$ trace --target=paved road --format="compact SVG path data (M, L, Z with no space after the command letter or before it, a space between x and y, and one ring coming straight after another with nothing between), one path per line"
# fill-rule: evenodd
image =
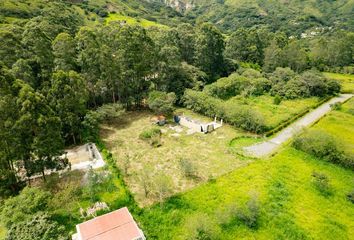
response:
M340 96L332 98L331 100L325 103L316 109L310 112L281 131L274 137L264 142L260 143L244 148L244 150L248 155L260 158L267 156L274 152L282 144L291 138L297 133L301 131L305 127L310 126L327 114L331 109L330 105L339 102L344 102L354 96L353 94L341 94Z

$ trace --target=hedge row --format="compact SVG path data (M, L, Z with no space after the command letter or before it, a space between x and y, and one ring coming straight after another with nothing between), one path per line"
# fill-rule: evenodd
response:
M212 117L217 116L223 118L225 122L248 131L256 133L262 133L268 130L263 117L260 113L245 106L240 106L229 103L213 97L203 92L196 91L188 89L185 93L184 98L184 103L187 108L207 116Z

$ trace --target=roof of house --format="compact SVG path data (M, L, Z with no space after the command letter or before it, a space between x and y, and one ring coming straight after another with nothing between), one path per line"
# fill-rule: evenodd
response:
M76 226L78 234L81 240L133 240L143 236L141 231L138 227L132 216L126 207L101 216L80 224Z

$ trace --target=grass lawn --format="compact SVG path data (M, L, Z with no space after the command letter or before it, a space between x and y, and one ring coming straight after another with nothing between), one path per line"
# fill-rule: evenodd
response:
M306 110L315 106L319 101L319 99L315 97L303 99L288 100L284 100L278 105L274 105L274 97L267 95L262 95L262 96L246 98L235 97L229 100L232 104L237 105L246 105L262 114L265 120L266 126L272 129L276 127L287 120Z
M120 169L125 169L127 158L131 159L125 175L125 180L129 188L140 206L146 206L157 200L152 196L145 197L143 189L143 181L140 177L147 165L151 167L153 172L162 172L171 177L173 182L173 193L183 192L211 178L217 177L227 173L239 167L248 164L250 160L237 155L230 143L235 137L248 135L230 126L226 125L212 133L206 135L198 133L191 135L187 135L185 128L182 133L178 133L170 129L168 125L160 128L163 132L162 137L162 146L155 148L151 146L146 142L139 139L139 136L143 130L151 128L154 125L149 121L153 115L149 112L130 112L125 115L123 120L118 121L101 126L101 138L109 150L113 155ZM185 177L181 169L180 164L181 159L188 160L196 167L198 178L192 179ZM196 119L207 121L205 117L198 115L187 110L183 110L185 114Z
M108 23L114 21L126 21L127 24L136 25L140 25L143 27L153 27L169 28L165 25L163 25L156 22L151 21L144 19L139 18L135 18L123 15L117 14L108 14L110 15L106 18L106 22Z
M340 146L344 148L344 150L351 154L354 154L354 97L350 100L342 105L342 109L331 112L314 126L314 129L319 129L324 131L330 134L336 138L340 144Z
M325 72L327 73L324 73L326 77L337 80L342 83L342 92L349 93L354 93L354 75L349 74L331 73Z
M197 214L206 214L217 223L220 219L218 212L226 206L231 204L242 205L247 201L250 192L255 192L259 195L260 207L260 216L258 220L258 227L251 229L237 219L226 225L217 225L221 228L220 239L224 240L243 239L350 239L354 234L354 206L345 196L353 189L354 173L335 165L320 161L290 147L287 147L271 159L256 161L243 168L238 169L214 181L203 185L193 190L170 199L161 209L158 204L144 210L143 214L137 217L144 231L149 239L178 239L186 233L188 220ZM333 194L327 197L322 195L314 186L311 175L313 171L318 171L326 174L329 178Z

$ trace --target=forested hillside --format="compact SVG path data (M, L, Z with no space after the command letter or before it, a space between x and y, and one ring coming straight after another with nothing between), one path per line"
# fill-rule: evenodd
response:
M298 35L310 29L314 30L317 27L324 27L343 28L353 30L354 26L354 2L346 0L332 1L303 1L299 0L291 1L273 0L269 1L259 0L177 0L173 1L164 1L171 6L184 11L187 18L199 21L211 21L225 31L233 31L241 27L267 26L274 31L278 30L286 32L290 34Z

